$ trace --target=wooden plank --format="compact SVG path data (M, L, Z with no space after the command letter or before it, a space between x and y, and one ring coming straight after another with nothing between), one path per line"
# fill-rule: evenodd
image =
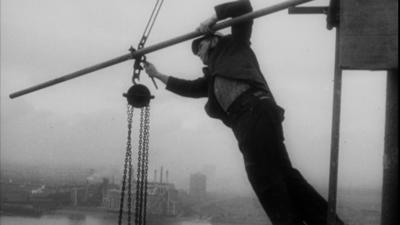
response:
M398 67L398 0L341 0L340 5L340 48L341 56L340 65L342 69L382 70L394 69Z
M328 8L329 7L319 7L316 6L312 7L290 7L288 11L289 14L327 14Z
M399 145L398 147L399 122L398 118L399 112L399 96L398 83L399 79L398 74L398 70L389 70L387 76L386 108L385 135L383 170L383 181L382 190L381 225L398 225L398 217L398 155Z
M333 97L332 116L331 139L330 159L329 182L328 209L327 222L328 225L336 225L336 211L337 189L338 178L339 158L340 127L341 106L342 84L342 71L339 66L339 58L340 52L338 43L340 34L340 30L336 30L336 44L335 57L334 78Z

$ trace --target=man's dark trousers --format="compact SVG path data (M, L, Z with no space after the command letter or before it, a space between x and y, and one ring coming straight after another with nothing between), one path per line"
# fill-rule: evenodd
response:
M240 149L243 155L248 178L262 206L274 225L325 225L327 216L327 202L302 176L299 171L292 167L284 143L283 130L282 132L283 111L280 107L276 105L271 96L250 91L244 94L237 99L228 110L228 120L238 141ZM338 218L338 225L344 224Z

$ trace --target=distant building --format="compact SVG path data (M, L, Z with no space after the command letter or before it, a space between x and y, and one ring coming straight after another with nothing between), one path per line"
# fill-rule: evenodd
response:
M78 206L78 188L72 188L71 193L71 198L72 206Z
M204 165L202 169L202 173L206 175L208 180L211 178L215 178L216 174L216 170L217 170L216 166L212 164L206 164L208 165Z
M192 197L201 199L206 197L207 190L206 175L205 175L201 173L195 173L190 176L189 195Z
M147 192L147 213L151 215L174 216L177 214L176 206L177 196L177 191L173 184L149 182ZM119 189L109 189L103 197L102 205L106 210L113 211L118 211L120 206L120 195L121 193ZM134 184L132 192L133 193L131 205L133 210L135 206L136 189ZM128 209L127 208L127 195L125 195L124 210Z
M15 183L9 182L6 183L4 182L0 183L0 203L24 203L30 201L31 190L30 186L22 184Z

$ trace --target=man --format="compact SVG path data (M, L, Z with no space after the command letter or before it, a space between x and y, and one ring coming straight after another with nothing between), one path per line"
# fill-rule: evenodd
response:
M252 29L252 21L247 21L232 26L230 35L224 36L210 33L192 42L192 50L202 61L206 67L203 68L204 76L194 80L184 80L160 73L150 62L145 65L145 69L149 76L157 78L166 84L166 89L183 96L195 98L208 97L208 101L205 108L209 116L221 120L232 129L237 140L244 159L246 171L250 182L262 206L274 225L326 225L327 211L327 203L301 175L291 164L284 143L284 139L281 124L283 120L283 109L277 105L260 70L256 57L250 46L250 40ZM215 14L200 25L197 30L202 32L206 31L219 20L238 16L253 11L249 0L243 0L222 4L215 7ZM338 218L338 224L344 224Z

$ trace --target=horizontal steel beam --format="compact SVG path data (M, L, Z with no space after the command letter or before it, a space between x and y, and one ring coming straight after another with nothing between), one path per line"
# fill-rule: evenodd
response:
M194 38L198 37L205 34L205 33L194 31L196 32L191 32L151 46L144 48L138 50L100 63L77 71L57 78L22 90L13 93L8 96L11 98L15 98L38 90L84 75L107 67L126 61L130 59L134 59L146 54L171 46ZM255 11L254 11L232 19L215 24L212 28L214 31L222 29L244 21L257 18L273 13L301 4L312 1L313 0L290 0L278 4Z

